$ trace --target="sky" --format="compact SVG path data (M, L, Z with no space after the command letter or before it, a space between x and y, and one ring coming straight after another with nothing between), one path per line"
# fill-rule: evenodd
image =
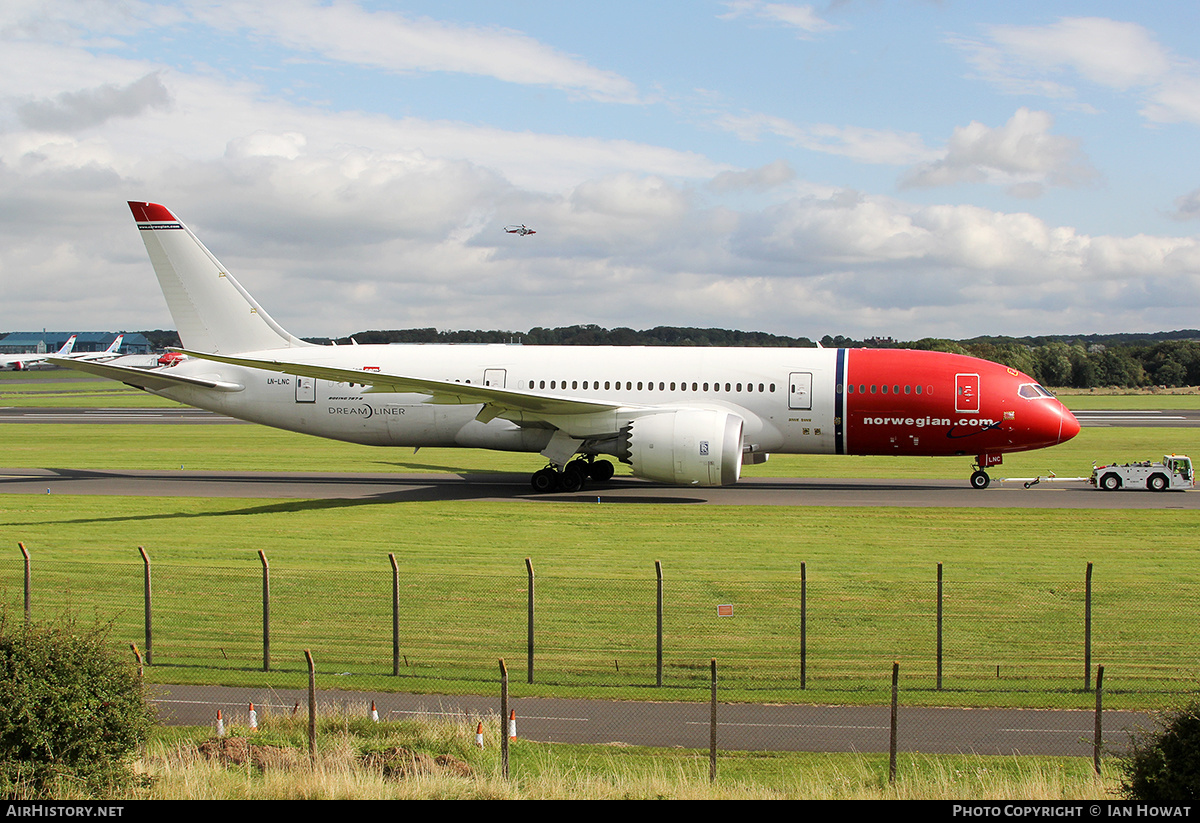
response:
M751 0L630 3L223 0L6 0L0 7L0 331L93 331L174 327L125 201L155 201L174 211L283 327L300 336L340 336L363 330L419 327L514 330L572 325L718 327L799 336L949 337L1138 332L1200 327L1200 3L853 0L808 5ZM537 231L523 237L503 230L516 223Z

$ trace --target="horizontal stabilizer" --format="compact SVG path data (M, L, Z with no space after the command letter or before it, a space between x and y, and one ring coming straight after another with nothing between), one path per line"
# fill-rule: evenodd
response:
M56 357L48 357L46 362L118 381L139 388L155 391L183 386L198 387L227 392L237 392L245 389L242 384L234 383L211 379L184 376L160 370L148 370L110 364Z

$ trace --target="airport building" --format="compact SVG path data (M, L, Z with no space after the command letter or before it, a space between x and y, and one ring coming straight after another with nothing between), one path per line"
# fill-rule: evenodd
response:
M49 353L59 350L74 332L14 332L0 338L0 354ZM118 332L79 332L72 352L78 354L104 351L116 338ZM151 343L141 333L124 333L120 354L147 354L151 352Z

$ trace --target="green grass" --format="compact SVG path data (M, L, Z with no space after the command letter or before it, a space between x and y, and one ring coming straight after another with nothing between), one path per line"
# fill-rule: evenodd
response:
M1200 408L1200 394L1146 393L1114 394L1076 390L1080 393L1059 393L1059 398L1070 410L1186 410Z
M120 383L65 369L54 368L29 371L0 371L0 407L107 407L116 408L177 407L181 405Z
M421 502L2 495L0 499L0 536L13 550L0 570L5 603L20 603L20 540L35 553L35 605L42 615L69 608L117 619L123 639L141 642L141 544L154 557L156 585L156 674L180 682L297 685L302 677L301 650L313 646L325 673L352 671L338 686L464 692L490 689L498 656L525 664L525 557L531 557L538 575L538 693L643 696L653 673L653 562L664 563L669 606L664 699L700 699L710 656L721 659L723 687L743 699L879 701L893 660L901 660L904 684L916 702L974 705L1087 705L1082 685L1082 593L1085 564L1096 563L1095 662L1106 663L1112 699L1127 705L1152 705L1195 684L1200 631L1192 625L1200 586L1196 512L600 505L543 500ZM0 462L9 467L246 471L529 472L543 464L539 456L478 451L383 449L343 444L255 426L7 424L0 426ZM1093 460L1126 462L1178 451L1200 455L1200 429L1086 428L1074 441L1053 449L1008 457L992 476L1087 475ZM777 456L745 476L964 478L970 459ZM940 561L946 569L947 689L933 691L933 576ZM390 679L390 553L396 554L402 576L405 672ZM260 548L267 552L273 572L273 673L261 673ZM809 690L797 691L799 564L806 563L809 582ZM717 618L715 606L733 604L734 618Z
M666 689L652 693L658 699L704 699L708 658L718 657L730 699L876 701L884 697L891 660L900 660L909 701L923 703L1087 706L1081 655L1084 571L1094 562L1094 659L1109 665L1108 687L1120 705L1151 705L1194 684L1199 665L1200 629L1190 617L1200 603L1196 516L1190 511L1090 511L1086 519L1069 510L891 509L585 505L544 501L466 502L293 501L5 495L0 498L0 534L32 549L39 615L73 606L120 614L121 638L141 642L141 564L135 546L145 545L155 562L157 677L186 682L300 686L303 649L312 647L325 673L351 671L338 687L467 692L490 688L497 658L511 659L524 675L526 556L537 571L539 684L528 693L641 697L653 679L653 561L662 561L666 584ZM400 565L405 671L390 679L390 552ZM935 572L944 563L947 622L946 691L934 692ZM261 674L260 548L266 551L272 570L272 654L277 674ZM808 568L809 690L797 690L799 569ZM0 575L11 604L19 603L21 558L14 550ZM721 603L734 604L735 618L716 617Z
M1112 797L1117 789L1117 774L1110 760L1102 777L1095 776L1090 761L1082 758L897 755L896 782L889 784L887 755L718 751L716 781L710 783L708 752L694 749L546 744L517 739L509 744L509 777L504 779L495 718L485 720L484 748L475 747L473 723L427 720L372 724L357 718L320 717L315 762L309 760L303 723L267 715L256 733L230 724L230 736L246 737L253 746L273 748L271 769L211 761L199 754L200 743L211 739L211 729L179 728L162 729L135 765L153 779L131 799L438 799L806 799L1079 800ZM433 767L420 776L384 778L378 765L362 755L395 752L450 758L469 769L467 776Z

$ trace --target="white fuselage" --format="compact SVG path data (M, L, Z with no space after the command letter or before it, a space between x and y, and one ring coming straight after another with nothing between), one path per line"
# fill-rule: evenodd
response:
M271 358L324 365L519 390L544 395L618 402L633 415L640 409L701 407L728 409L745 420L744 439L756 451L790 453L834 453L835 351L822 349L579 347L500 345L373 345L308 348L270 351ZM258 423L319 436L372 445L472 447L520 451L541 451L554 433L552 428L498 418L483 423L476 420L483 404L445 405L431 404L427 395L368 391L368 387L190 359L174 367L171 372L241 384L243 391L222 392L179 386L157 392L178 401ZM792 391L792 374L810 376L798 392Z

